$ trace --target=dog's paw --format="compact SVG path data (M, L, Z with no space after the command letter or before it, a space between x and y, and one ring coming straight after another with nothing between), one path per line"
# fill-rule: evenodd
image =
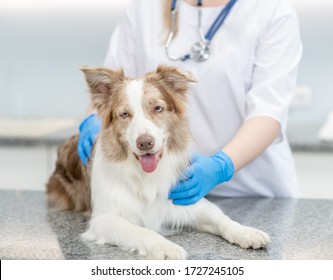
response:
M187 254L185 250L180 246L167 240L163 240L155 243L147 250L147 259L166 260L184 260L187 258Z
M262 231L254 228L239 225L238 227L230 231L228 234L224 235L225 239L231 243L234 244L238 245L242 248L246 248L244 249L250 248L257 249L265 247L270 242L270 238L269 235Z
M97 241L97 237L93 230L89 229L87 231L81 234L81 238L85 241Z

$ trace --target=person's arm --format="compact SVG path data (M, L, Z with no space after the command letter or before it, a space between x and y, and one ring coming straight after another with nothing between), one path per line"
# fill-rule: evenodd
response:
M234 170L236 172L245 166L261 154L278 136L280 132L280 123L276 120L270 117L262 116L256 117L246 120L239 130L229 143L222 149L231 159L234 165Z
M280 123L276 120L270 117L264 116L258 116L246 120L239 130L229 143L220 151L211 156L194 155L192 165L186 173L186 180L179 182L169 195L169 199L173 199L174 204L185 205L189 205L195 203L203 197L213 188L217 185L231 179L233 174L245 166L261 154L280 134Z

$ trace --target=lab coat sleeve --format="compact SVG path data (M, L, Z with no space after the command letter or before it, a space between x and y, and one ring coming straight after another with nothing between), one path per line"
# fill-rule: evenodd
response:
M136 58L135 60L136 23L137 17L136 10L139 0L132 0L128 7L124 16L114 30L110 41L106 57L104 62L104 66L115 70L119 69L123 69L126 75L131 76L136 76Z
M297 76L297 68L302 55L302 46L299 29L298 19L294 8L286 0L280 0L277 4L265 30L263 31L258 44L253 72L253 78L251 87L247 94L246 101L246 120L256 116L268 116L273 118L281 124L281 137L286 128L289 106L295 89Z

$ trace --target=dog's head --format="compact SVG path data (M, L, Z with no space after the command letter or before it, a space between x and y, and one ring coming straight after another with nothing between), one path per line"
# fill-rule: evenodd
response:
M92 103L103 123L100 138L101 144L106 157L111 160L116 161L126 160L131 153L138 161L145 172L150 173L156 169L158 163L164 152L173 153L179 153L189 148L190 136L187 121L185 116L186 94L189 82L195 82L194 77L189 73L173 67L159 66L155 72L148 73L141 79L126 78L123 71L115 71L105 68L82 68L90 89Z

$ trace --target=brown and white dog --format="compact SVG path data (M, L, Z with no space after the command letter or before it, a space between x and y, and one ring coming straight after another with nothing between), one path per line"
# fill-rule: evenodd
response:
M60 210L72 209L79 211L92 211L88 230L83 235L84 239L100 243L109 243L125 249L134 250L150 259L185 259L187 254L183 248L171 242L158 233L163 227L180 228L185 226L217 235L243 248L262 248L271 240L267 234L259 230L241 225L227 217L218 207L207 200L202 199L194 205L186 206L175 205L168 198L168 193L189 165L190 157L191 136L185 113L187 85L195 80L191 74L172 67L160 66L156 71L145 75L142 79L127 78L122 71L115 71L105 68L82 68L90 89L92 103L103 124L93 150L93 154L87 168L82 165L76 152L77 136L70 139L59 149L56 170L47 184L48 198L51 205Z

